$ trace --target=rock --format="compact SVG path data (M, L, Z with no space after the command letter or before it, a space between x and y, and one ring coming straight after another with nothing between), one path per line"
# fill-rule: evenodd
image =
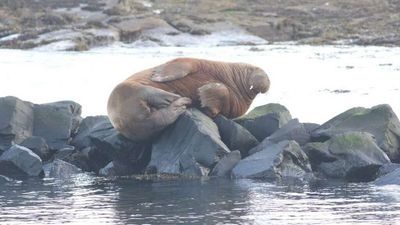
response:
M298 144L294 141L283 141L276 144L275 143L265 142L261 143L263 150L255 153L242 160L236 165L232 171L232 177L237 178L244 178L263 179L272 181L290 178L293 178L302 180L310 176L311 170L307 155L303 152Z
M2 175L0 175L0 185L3 184L7 183L12 181L12 179Z
M54 155L54 159L65 160L71 156L75 151L75 147L73 146L65 146L65 147L57 151Z
M216 124L208 117L196 109L190 109L181 115L175 123L165 130L159 138L153 142L150 164L148 166L148 170L154 170L159 173L180 174L191 176L207 176L211 168L224 156L230 152L227 146L221 141Z
M317 163L317 170L321 172L330 178L343 178L352 181L369 181L374 179L375 175L380 167L390 162L388 157L383 150L378 147L372 135L365 132L347 132L349 133L340 134L333 136L330 140L319 146L321 155L325 154L327 160Z
M250 133L254 135L260 142L280 128L290 120L292 119L290 112L283 105L271 103L269 104L257 107L244 116L234 120L234 121L238 123L250 131Z
M67 179L76 174L81 173L82 173L82 170L81 170L74 165L59 159L55 159L54 161L49 164L48 169L48 177L53 178L63 179Z
M90 134L95 133L97 133L102 130L107 130L112 129L112 126L107 116L90 116L83 119L80 124L78 130L76 134L73 138L71 142L71 144L77 148L78 150L83 149L92 145L93 145L92 140L91 142Z
M14 145L0 156L0 174L3 175L13 177L36 176L42 176L43 174L42 165L42 161L39 156L38 156L29 149L22 146Z
M328 148L326 148L326 144L325 143L317 142L313 142L306 144L302 149L307 155L309 159L311 165L313 169L313 171L316 171L319 164L323 162L332 162L337 160L337 159L334 155L330 153Z
M111 162L109 163L103 168L99 170L99 174L100 176L109 177L113 177L117 175L114 169L114 164L115 163Z
M218 127L219 132L221 136L222 141L226 144L229 149L235 150L239 150L242 157L246 157L248 155L248 151L259 144L259 141L246 129L240 125L235 122L224 117L220 115L215 118L214 117L214 121Z
M184 33L188 33L194 35L204 35L211 34L211 32L209 30L202 26L194 23L193 21L186 19L181 18L179 19L173 18L175 19L168 19L168 23L173 27L178 30Z
M230 174L232 170L237 164L241 160L241 156L240 151L236 150L229 153L218 162L210 173L209 176L225 177L230 175Z
M389 105L379 105L371 108L353 108L342 113L322 125L312 133L312 139L322 141L326 140L337 134L338 134L350 131L357 131L368 132L375 136L378 146L388 155L392 162L400 162L400 123L398 118Z
M397 169L393 171L394 172L389 173L384 176L377 179L373 182L376 185L400 185L400 168Z
M312 123L303 123L303 126L306 131L311 135L314 130L315 130L321 126L320 124Z
M49 148L46 142L42 137L33 136L24 140L20 145L25 147L31 150L40 157L42 161L45 161L49 159L50 157L50 153Z
M307 131L302 123L299 123L298 119L292 119L287 123L268 137L265 139L267 139L272 142L277 143L284 140L293 140L297 142L301 147L310 141L310 133Z
M386 164L379 168L378 173L377 171L376 177L378 177L378 178L386 175L387 174L388 174L399 168L400 168L400 164L394 163L389 163L387 164Z
M26 102L14 97L9 96L0 98L0 150L4 151L10 148L14 144L18 144L28 137L32 136L33 124L33 103Z
M69 101L63 101L59 102L51 103L47 104L35 105L34 110L34 124L33 135L45 138L50 150L57 150L66 147L69 143L72 135L74 135L79 125L81 118L80 116L81 112L81 106L75 102Z

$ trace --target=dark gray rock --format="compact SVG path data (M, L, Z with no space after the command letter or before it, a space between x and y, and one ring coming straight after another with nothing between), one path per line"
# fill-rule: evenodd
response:
M376 177L378 177L378 178L386 175L387 174L388 174L399 168L400 168L400 164L394 163L389 163L387 164L386 164L379 168L378 173L377 171Z
M9 96L0 98L0 151L4 151L10 148L14 144L18 144L28 137L32 136L33 124L33 104L28 102L23 101L15 97Z
M2 175L0 175L0 185L3 184L8 183L12 181L12 179Z
M303 126L306 131L311 135L314 130L315 130L321 126L320 124L312 123L303 123Z
M114 163L112 162L109 163L103 168L99 170L99 175L101 176L108 177L112 177L117 176L117 174L114 167Z
M73 146L68 146L66 145L65 147L57 151L54 155L54 159L65 160L69 158L74 152L75 154L75 147Z
M373 183L377 185L400 185L400 168L399 168L390 173L386 174L386 175L379 178L374 181Z
M380 167L390 162L388 157L383 150L378 147L372 135L364 132L347 132L349 133L339 134L334 136L328 141L315 148L320 148L320 152L324 152L327 160L325 160L316 165L318 171L322 172L326 177L333 178L343 178L352 181L370 181L374 179L377 172ZM333 158L337 158L335 160L331 161Z
M328 148L327 148L325 143L317 142L311 142L302 147L303 150L307 155L309 159L311 165L313 169L314 172L318 169L318 165L322 163L323 162L332 162L337 160L337 157L330 153Z
M269 104L257 107L244 116L234 120L236 122L243 126L261 142L262 141L273 133L280 128L290 120L292 119L291 115L287 108L279 104L270 103L272 104Z
M14 145L0 156L0 174L11 177L37 176L43 176L42 166L42 162L39 156L38 156L30 150L22 146Z
M328 139L335 135L350 131L358 131L367 132L373 134L379 147L388 155L392 162L400 162L400 123L398 118L389 105L380 105L370 108L353 108L342 113L322 125L312 133L312 140L323 141Z
M234 150L239 150L242 157L246 157L248 155L248 151L259 144L259 141L246 129L240 125L235 122L224 117L220 115L215 118L214 117L214 121L218 127L219 132L221 136L222 141L226 144L229 149Z
M34 110L34 122L33 135L43 137L46 141L48 145L51 150L57 150L66 147L77 130L78 127L81 120L80 113L81 115L81 106L75 102L69 101L62 101L60 102L51 103L47 104L35 105Z
M297 142L301 147L310 141L310 133L307 131L302 123L299 123L298 119L292 119L287 123L268 137L265 139L267 139L272 142L277 143L284 140L293 140Z
M46 175L51 178L66 179L67 179L76 174L82 173L82 170L76 167L76 166L64 161L59 159L55 159L53 162L49 163L48 167L47 165L48 171L46 171Z
M153 142L151 158L148 169L160 173L181 174L191 176L207 176L211 168L224 156L230 152L226 145L221 141L216 124L208 117L196 109L190 109L181 115L175 123L165 130L159 138Z
M209 175L210 176L225 177L229 176L232 170L237 164L241 159L241 155L240 151L236 150L229 153L218 162L212 170Z
M29 137L23 141L20 145L25 147L31 150L36 154L43 160L41 161L45 161L49 159L51 155L49 149L49 148L46 142L42 137L32 136L33 137Z
M303 152L298 144L294 141L284 141L277 143L263 142L260 144L264 150L255 153L242 160L236 165L232 171L232 177L237 178L244 178L263 179L273 181L291 178L302 180L310 177L311 169L307 155Z
M72 138L71 144L77 148L79 150L93 145L90 136L93 133L97 133L103 130L108 130L112 129L112 126L107 116L90 116L83 119L80 124L77 132L73 139Z

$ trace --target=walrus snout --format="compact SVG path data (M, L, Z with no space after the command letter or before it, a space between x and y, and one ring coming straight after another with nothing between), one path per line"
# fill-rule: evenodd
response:
M256 93L266 93L269 89L270 85L270 81L267 74L265 72L261 71L258 71L254 73L252 77L252 81L250 84L250 90L251 90Z

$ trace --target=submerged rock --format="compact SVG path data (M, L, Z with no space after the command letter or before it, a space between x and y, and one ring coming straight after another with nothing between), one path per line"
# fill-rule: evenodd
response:
M82 173L82 170L76 167L76 166L62 160L56 159L48 165L48 171L46 171L46 175L51 178L66 179L70 178L73 175L80 173Z
M257 152L242 160L236 165L232 171L232 177L237 178L247 178L271 180L272 181L290 178L301 179L307 179L310 175L312 171L306 154L301 149L299 145L294 141L283 141L276 144L266 141L259 144L264 150Z
M51 150L57 150L63 148L69 144L71 138L75 133L79 125L81 118L80 116L81 112L81 106L77 103L70 101L63 101L59 102L51 103L47 104L35 105L34 110L34 125L33 134L36 136L43 137L46 141L48 145Z
M45 161L49 159L51 154L50 155L50 151L45 139L41 137L33 136L24 140L20 145L25 147L31 150L40 157L42 161Z
M377 185L400 185L400 168L399 168L387 174L386 175L379 178L374 181L373 183Z
M389 105L379 105L368 109L360 107L358 108L353 108L342 113L322 125L312 133L312 138L315 140L323 141L328 139L335 135L350 131L357 131L368 132L375 136L378 146L388 155L392 162L400 162L400 121Z
M241 156L240 151L236 150L229 153L218 162L212 170L209 175L210 176L222 177L226 177L229 176L233 168L238 164L241 159Z
M222 141L226 144L229 149L234 150L239 150L242 157L246 157L248 155L248 151L259 144L259 141L246 129L240 125L235 122L224 117L220 115L214 119L214 121L218 127L219 132L221 136Z
M315 164L316 162L315 168L329 178L343 178L352 181L368 181L373 180L379 168L384 165L390 162L388 157L383 150L378 147L372 135L364 132L347 132L349 133L339 134L334 136L328 141L319 145L314 145L312 156L308 150L311 159L312 157ZM318 156L321 161L317 162Z
M154 170L158 173L165 173L180 174L192 176L207 176L211 168L224 156L230 152L226 145L221 141L216 124L208 117L196 109L190 109L181 115L175 123L165 130L159 138L153 142L151 157L148 170Z
M234 120L244 127L260 141L262 141L284 125L285 124L292 119L291 115L287 108L279 104L270 103L272 104L268 104L254 108L254 109L244 116Z
M33 126L33 104L19 99L11 96L9 96L0 98L0 151L4 151L10 148L14 144L18 144L28 137L32 136Z
M0 156L0 174L7 176L13 177L36 176L42 176L43 174L42 165L42 161L39 156L38 156L29 149L22 146L14 145Z

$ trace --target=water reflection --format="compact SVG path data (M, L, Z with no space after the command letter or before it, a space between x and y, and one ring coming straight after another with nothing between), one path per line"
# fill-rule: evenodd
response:
M272 184L260 181L242 180L203 180L156 182L133 181L129 179L109 180L88 175L80 175L68 181L62 181L49 179L39 180L14 181L0 186L0 224L57 224L61 223L82 224L101 224L105 223L120 224L226 224L330 224L338 223L343 224L396 224L400 217L400 192L398 186L376 187L367 183L357 184L352 184L328 182L305 184Z

